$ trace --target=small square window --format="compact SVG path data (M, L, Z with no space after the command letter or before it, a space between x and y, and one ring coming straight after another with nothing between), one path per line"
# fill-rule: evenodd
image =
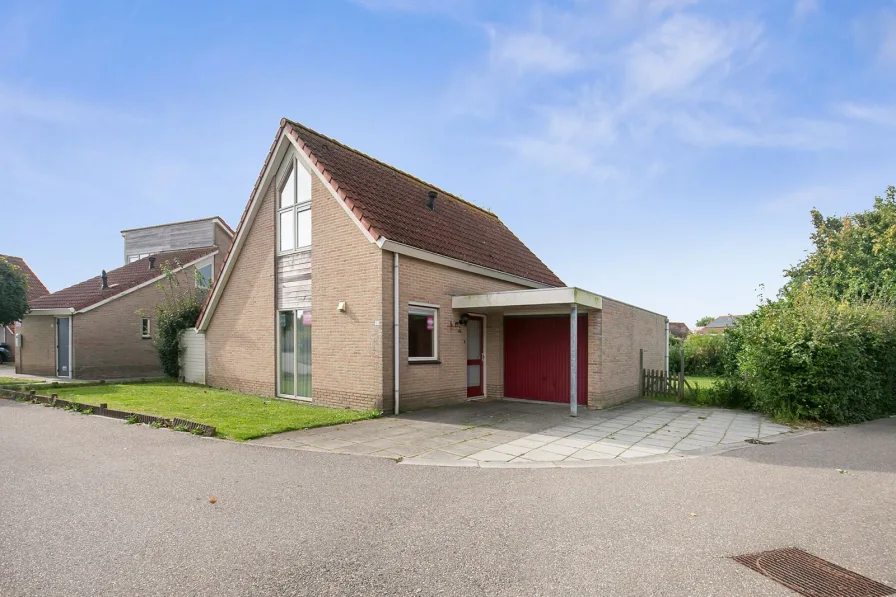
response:
M411 305L408 310L408 356L410 361L438 360L438 310L434 308Z
M142 318L142 324L141 328L142 338L146 339L151 337L151 327L150 318Z

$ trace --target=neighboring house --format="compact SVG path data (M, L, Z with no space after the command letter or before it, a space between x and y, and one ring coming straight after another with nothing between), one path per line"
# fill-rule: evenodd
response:
M699 329L696 333L703 335L721 333L726 329L732 328L736 325L737 321L743 315L733 315L730 314L717 317L708 324Z
M154 328L155 308L165 296L159 286L165 277L164 270L169 267L182 284L211 285L216 275L222 254L230 248L231 234L213 234L217 228L229 230L225 223L221 226L209 219L207 227L197 227L195 235L179 239L182 244L208 243L202 247L177 248L175 243L170 243L172 232L180 230L183 223L151 227L157 241L151 242L144 238L149 255L134 260L121 267L36 300L21 325L22 344L16 370L21 373L82 379L100 379L161 376L162 370L151 341ZM124 231L125 245L129 247L128 236L134 231ZM175 246L175 250L159 250L168 246ZM197 280L196 272L203 276Z
M686 323L680 322L670 322L669 327L670 335L677 338L681 339L685 339L691 332L689 328Z
M0 255L0 258L6 259L9 263L18 267L25 277L28 288L27 295L29 304L35 300L50 293L38 277L28 265L23 258L14 256ZM4 343L8 345L12 358L15 359L16 348L15 345L15 335L21 322L16 322L7 326L0 326L0 343Z
M131 229L120 231L124 241L124 263L129 263L156 253L178 250L216 246L221 248L221 253L215 256L214 265L201 272L209 281L220 269L224 256L232 241L234 232L221 217L206 218Z
M576 354L577 402L595 407L610 405L639 396L639 352L643 349L645 367L659 369L665 367L665 316L564 285L494 214L301 125L283 119L237 229L235 240L197 324L204 351L207 384L255 394L292 398L335 407L395 409L397 399L402 410L452 403L478 397L570 401L572 373L571 355ZM573 305L578 313L575 352L571 346Z

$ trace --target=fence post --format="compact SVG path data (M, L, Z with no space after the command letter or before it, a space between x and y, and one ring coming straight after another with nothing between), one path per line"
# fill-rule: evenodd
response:
M682 342L680 349L680 361L679 384L679 401L683 401L684 397L685 364L684 357L684 347Z
M639 366L639 390L642 398L645 394L645 372L643 367L644 361L644 349L640 349Z

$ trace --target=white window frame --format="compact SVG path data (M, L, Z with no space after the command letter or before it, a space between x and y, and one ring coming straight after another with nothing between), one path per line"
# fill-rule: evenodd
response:
M433 304L416 302L409 302L407 316L408 336L407 340L408 346L408 362L437 362L439 359L439 307ZM411 357L409 353L410 347L410 330L409 319L411 314L418 315L433 316L433 356L419 357Z
M311 250L311 243L304 245L298 245L299 239L299 213L311 210L311 192L309 188L308 199L303 201L298 201L299 196L299 177L295 174L299 168L304 168L294 156L288 158L290 163L280 178L277 183L275 200L276 204L276 250L278 255L284 255L307 251ZM281 250L281 214L292 212L294 248ZM292 205L284 208L280 208L280 196L285 185L285 182L289 180L291 174L294 187L294 195L297 201Z
M151 318L147 317L143 317L141 320L141 337L144 339L151 339Z
M279 309L275 311L277 331L275 344L276 356L276 391L279 398L289 399L304 402L313 402L312 396L305 397L292 394L285 394L281 392L281 342L279 326L279 319L282 313L289 313L293 320L294 367L296 372L298 371L298 351L297 324L299 319L305 312L311 309ZM312 347L313 345L313 334L312 336ZM313 387L313 376L312 378L312 389Z
M199 270L207 266L211 266L211 274L207 280L208 286L201 286L199 283L198 275L194 275L195 284L197 288L204 288L206 289L211 288L214 282L214 258L201 262L196 264L195 269L196 274L199 274Z

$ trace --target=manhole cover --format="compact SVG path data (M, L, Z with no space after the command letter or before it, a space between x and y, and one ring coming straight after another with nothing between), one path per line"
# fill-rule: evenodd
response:
M804 596L809 597L882 597L896 594L896 589L887 586L850 571L798 549L792 547L764 552L737 556L732 559L765 576Z

